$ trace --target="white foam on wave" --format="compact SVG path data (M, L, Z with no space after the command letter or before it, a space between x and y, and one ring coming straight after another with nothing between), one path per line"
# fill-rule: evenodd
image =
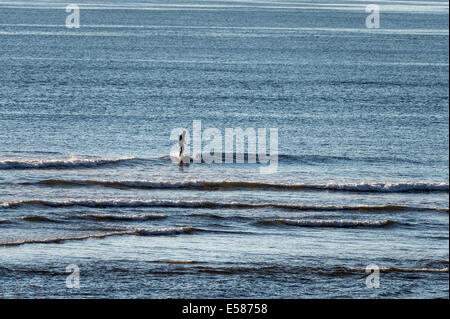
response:
M383 267L379 269L382 272L395 272L416 273L446 273L450 272L448 267L442 268L411 268L391 267Z
M92 159L71 157L67 159L58 159L26 160L0 160L0 170L2 169L6 170L11 169L47 169L70 168L85 168L96 167L104 165L114 164L127 161L131 161L136 158L108 158Z
M311 185L311 187L321 188L325 189L334 190L353 191L370 192L402 192L425 191L449 191L449 184L447 183L416 182L388 182L384 183L329 183L325 184Z
M144 213L140 214L87 214L79 216L80 217L85 218L98 219L125 221L143 221L159 219L163 219L167 218L167 215L159 214L151 214Z
M214 209L219 208L244 209L246 208L251 209L270 208L286 210L309 211L401 211L407 210L428 211L434 211L439 210L448 212L448 208L411 207L400 205L381 205L377 206L359 205L350 206L344 205L316 205L294 204L272 203L257 203L235 202L220 202L196 200L131 200L124 199L120 200L78 200L74 199L68 200L43 200L38 199L34 200L28 200L5 202L0 203L0 208L7 209L31 205L36 205L52 207L69 207L78 206L94 208L125 207L131 208L134 207L161 207L184 208L207 208Z
M211 189L215 188L228 189L244 188L255 189L293 190L319 190L342 191L365 192L384 192L388 193L407 192L429 192L433 191L444 192L449 192L449 183L417 182L396 182L374 183L334 183L312 184L280 184L260 182L244 181L228 181L224 180L220 181L192 180L184 181L144 180L141 181L137 180L42 180L37 184L50 185L98 186L113 187L148 188L153 189L190 188Z
M96 24L90 25L83 25L83 29L127 29L156 30L163 32L166 30L176 29L178 33L184 32L188 34L194 32L208 32L206 35L215 35L222 36L226 31L228 36L234 35L249 36L255 37L259 35L254 33L248 33L248 31L257 31L264 35L264 31L272 33L275 32L282 34L288 32L289 36L293 36L297 32L301 33L306 32L337 32L390 34L443 35L448 36L448 29L392 29L342 28L310 27L250 26L205 26L183 25L118 25L110 24L108 25ZM61 29L57 31L27 30L21 30L1 31L4 35L13 34L48 35L63 35L110 36L130 36L130 32L122 31L117 32L105 31L96 32L92 31L75 34L64 29L62 25L42 24L0 24L0 26L23 28L46 28ZM132 33L131 36L139 36L140 34ZM137 61L155 61L142 59ZM148 36L145 32L142 36ZM208 62L218 62L212 60ZM210 31L215 31L211 34Z
M447 183L405 182L399 183L392 182L382 183L337 183L315 184L277 184L257 182L225 181L210 181L195 180L191 181L174 182L160 181L116 181L120 184L131 187L167 188L179 188L190 187L197 188L201 187L208 188L216 187L227 188L256 188L289 189L295 190L308 189L316 189L342 191L379 192L410 192L433 191L449 191L449 184ZM102 181L102 183L108 184L108 181ZM116 182L110 182L113 184Z
M188 2L180 3L161 2L159 3L133 3L129 4L125 3L118 4L110 2L98 3L85 3L79 4L80 9L97 10L166 10L187 10L191 11L198 10L208 10L213 11L253 9L292 10L321 10L344 11L364 11L366 3L346 3L345 1L335 2L321 2L319 3L311 1L292 2L286 1L282 2L264 1L222 1L214 3L213 1L206 2L193 0ZM383 12L387 12L434 13L444 13L448 12L448 3L444 2L424 2L383 1L379 2L380 8ZM17 2L4 1L0 1L0 7L6 8L27 9L31 8L38 9L64 9L65 6L57 2L45 1L28 2L22 1Z
M27 239L12 241L0 242L0 246L17 246L25 244L44 244L59 243L67 241L83 240L90 239L102 239L106 237L115 236L127 235L148 236L156 236L186 234L193 232L195 228L188 226L181 227L159 228L138 228L122 230L112 231L113 232L99 233L78 236L58 237L49 238L33 239Z
M396 35L411 35L434 36L442 36L449 37L449 29L377 29L355 28L296 28L289 30L273 30L269 29L268 31L280 31L279 36L285 35L285 32L289 32L289 36L291 37L296 35L295 31L299 32L300 36L304 32L313 32L318 34L327 33L362 33L373 34ZM146 33L126 32L113 32L103 31L99 32L95 31L85 32L73 32L65 30L57 31L20 30L16 30L14 31L0 31L0 35L9 36L25 35L44 36L74 36L78 37L82 36L87 37L147 37L150 35ZM226 33L226 37L252 37L250 38L273 36L272 34L240 32L237 29L232 32ZM222 31L203 33L204 36L219 37L223 37L225 33ZM190 62L177 61L180 63L198 63L198 61ZM200 63L218 63L213 61L203 61ZM151 62L156 60L145 60ZM166 61L158 61L161 62L168 62Z
M145 236L166 235L174 235L190 233L196 230L192 227L186 226L184 227L174 227L153 229L149 228L139 228L135 230L136 235Z
M155 188L157 189L174 188L205 187L207 184L203 181L188 181L184 182L184 181L179 182L175 181L119 181L121 180L113 181L103 180L101 181L89 181L86 183L92 182L93 184L97 184L105 186L115 186L115 185L128 187L145 188Z
M297 220L289 219L276 219L276 221L284 224L296 226L307 227L343 227L341 228L350 227L381 227L389 225L395 223L390 220L352 220L334 219L330 220L312 219L301 219Z

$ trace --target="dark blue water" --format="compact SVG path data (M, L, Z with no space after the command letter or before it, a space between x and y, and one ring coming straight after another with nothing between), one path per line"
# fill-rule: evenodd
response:
M0 2L0 297L39 298L55 297L160 298L242 297L289 298L448 298L449 117L448 2L381 2L380 29L366 29L365 1L278 2L274 1L181 1L149 2L107 1L80 1L80 29L66 29L65 3L57 1ZM273 174L261 174L262 163L236 163L194 163L178 167L169 156L176 141L169 139L174 128L184 128L193 139L193 121L201 121L202 129L215 128L224 136L226 128L278 129L278 164ZM66 265L74 264L80 268L80 289L66 288ZM367 288L365 268L373 263L380 268L380 288ZM185 152L198 157L191 144Z

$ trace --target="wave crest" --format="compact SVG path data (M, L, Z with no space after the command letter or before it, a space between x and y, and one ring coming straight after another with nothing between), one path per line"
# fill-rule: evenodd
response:
M124 207L128 208L139 207L161 207L184 208L202 208L217 209L221 208L238 209L252 209L271 208L296 211L403 211L407 210L426 211L448 211L448 208L422 207L412 207L401 205L383 205L375 206L357 205L353 206L341 205L315 205L293 204L269 203L255 203L233 202L218 202L195 200L190 201L178 200L59 200L43 200L38 199L34 200L28 200L5 202L0 203L0 208L6 209L19 208L24 206L35 205L60 208L77 206L95 208Z
M0 161L0 170L10 170L33 169L62 169L85 168L90 168L121 163L124 162L128 162L136 160L135 158L116 158L92 159L72 158L67 159L47 160L6 160Z
M76 217L79 218L86 219L101 220L106 220L129 221L141 221L154 220L163 219L167 218L167 215L157 214L148 214L144 213L142 214L135 214L131 215L127 214L90 214L80 215Z
M97 186L121 188L152 189L184 189L207 190L223 190L246 189L262 189L280 191L286 190L291 191L337 191L348 192L403 193L434 192L449 192L449 183L407 182L364 183L334 183L312 184L279 184L259 182L233 181L204 181L200 180L186 181L158 181L96 180L57 180L51 179L37 182L35 184L47 186ZM26 185L34 183L22 183Z
M67 241L84 240L92 238L95 239L102 239L106 237L115 236L126 235L149 236L154 236L186 234L190 234L194 232L195 228L188 226L182 226L184 227L161 228L138 228L134 229L120 230L110 232L102 233L98 233L78 236L62 237L49 238L35 239L28 239L13 241L4 242L0 242L0 246L17 246L25 244L46 244L59 243Z
M278 224L294 226L305 227L322 227L343 228L366 227L384 227L395 224L395 222L390 220L353 220L333 219L329 220L315 219L300 219L296 220L292 219L274 219L276 220L271 220L259 222L259 224L266 225L273 225Z

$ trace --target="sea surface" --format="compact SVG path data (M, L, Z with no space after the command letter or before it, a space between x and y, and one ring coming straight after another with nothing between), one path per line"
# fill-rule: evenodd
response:
M375 1L380 7L380 29L366 29L366 1L199 1L79 0L80 28L66 28L66 1L0 1L0 298L449 298L449 62L448 1ZM202 129L214 128L224 136L226 128L265 129L278 129L278 162L275 172L262 174L260 168L268 164L248 161L251 154L246 150L244 163L196 162L179 166L169 156L178 141L169 139L174 128L184 128L192 140L185 151L195 159L192 142L193 121L201 121ZM230 156L240 155L235 148Z

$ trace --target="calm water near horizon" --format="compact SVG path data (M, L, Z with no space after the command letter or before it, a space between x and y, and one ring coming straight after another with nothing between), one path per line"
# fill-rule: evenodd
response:
M449 298L449 60L448 1L380 1L380 29L366 29L366 1L125 1L121 0L79 1L81 28L67 29L64 1L0 1L0 298ZM194 163L182 166L173 163L169 155L177 141L169 139L173 128L185 128L191 136L194 121L201 121L202 129L215 128L224 135L226 128L278 128L278 167L273 174L261 174L262 163ZM380 270L380 288L367 288L366 266L375 264ZM80 289L66 287L67 265L76 265L80 272Z

